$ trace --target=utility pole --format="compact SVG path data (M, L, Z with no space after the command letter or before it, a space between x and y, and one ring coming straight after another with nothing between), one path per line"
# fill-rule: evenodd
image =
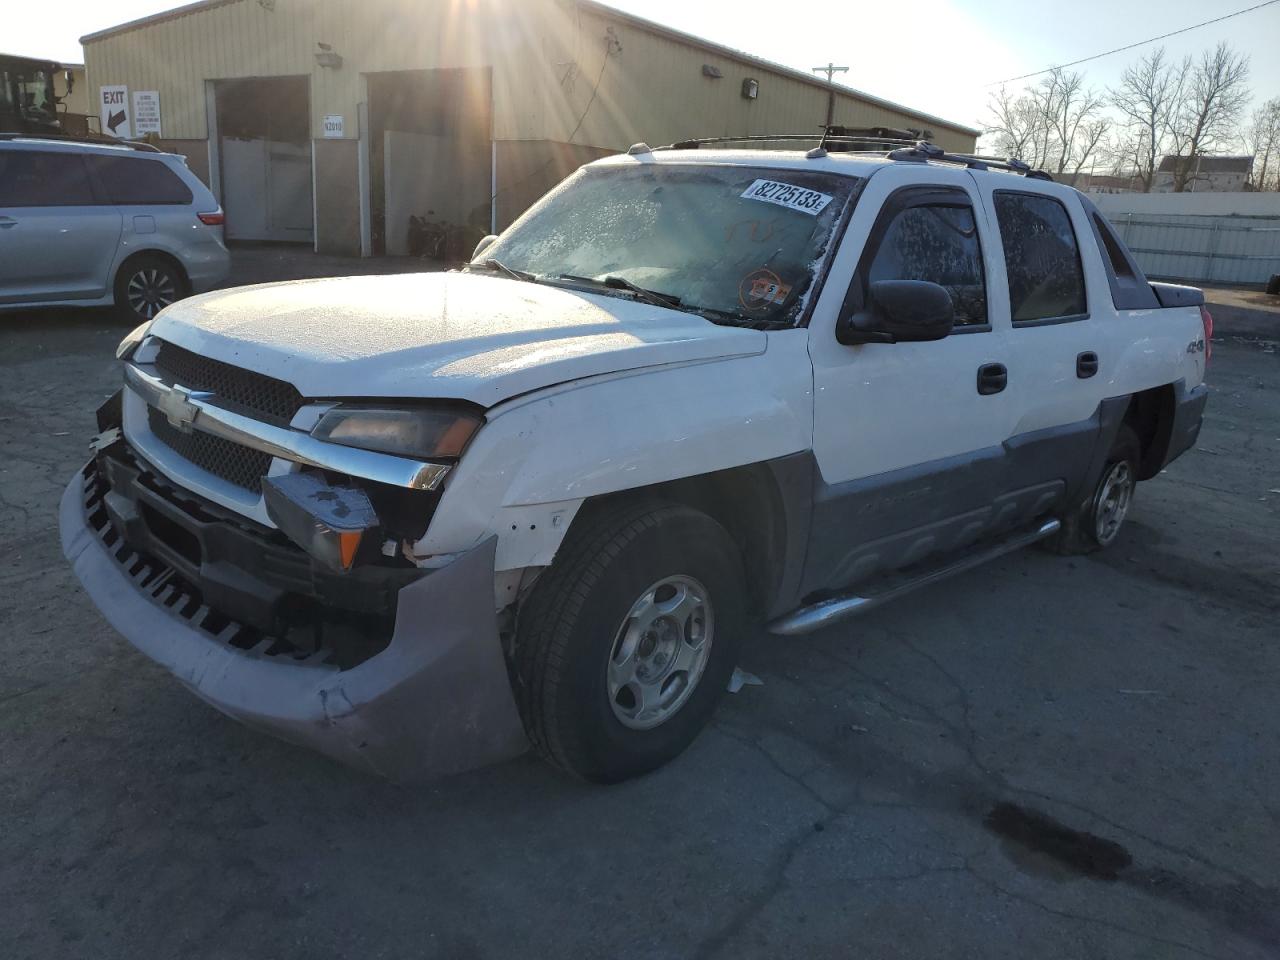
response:
M833 124L834 112L834 73L847 73L850 68L846 66L837 66L832 62L825 66L812 68L813 72L826 74L829 87L829 96L826 123L828 128Z

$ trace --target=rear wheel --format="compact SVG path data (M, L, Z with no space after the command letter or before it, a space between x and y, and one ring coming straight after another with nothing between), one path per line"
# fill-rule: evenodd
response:
M1063 554L1085 554L1111 546L1117 539L1130 510L1136 489L1141 451L1140 443L1136 434L1126 423L1118 431L1100 478L1088 502L1072 516L1064 519L1061 532L1048 544L1054 551Z
M114 290L116 307L134 324L150 320L162 309L184 296L186 292L186 278L174 264L163 257L152 255L142 255L127 261L117 275Z
M515 660L517 699L528 734L539 752L557 766L586 780L610 784L649 772L682 753L708 721L735 665L738 647L746 622L744 581L739 552L724 528L704 514L678 504L631 504L582 517L519 614Z

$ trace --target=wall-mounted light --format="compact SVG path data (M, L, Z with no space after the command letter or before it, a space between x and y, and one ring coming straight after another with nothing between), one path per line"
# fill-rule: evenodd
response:
M750 100L757 99L759 94L759 82L751 78L747 78L742 82L741 94L743 98Z
M337 69L342 67L344 61L342 56L332 49L331 45L321 42L317 42L317 46L321 49L315 54L315 58L320 67L327 68Z
M711 64L702 64L702 75L709 78L715 79L719 79L723 77L723 74L720 68Z

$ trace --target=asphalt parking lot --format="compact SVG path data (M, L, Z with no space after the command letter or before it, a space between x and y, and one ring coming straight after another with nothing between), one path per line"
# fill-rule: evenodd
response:
M1280 956L1280 358L1262 302L1232 306L1221 319L1208 381L1214 390L1199 447L1142 489L1121 542L1106 555L1069 560L1027 550L810 639L753 639L742 664L764 681L727 698L713 725L677 763L645 779L606 790L569 781L531 757L421 788L389 786L243 728L198 701L109 629L78 588L59 551L54 514L63 485L84 459L94 409L118 384L111 353L125 330L106 313L63 311L0 316L0 742L0 955L17 958L576 957L1250 958ZM343 264L238 252L238 277L337 272Z

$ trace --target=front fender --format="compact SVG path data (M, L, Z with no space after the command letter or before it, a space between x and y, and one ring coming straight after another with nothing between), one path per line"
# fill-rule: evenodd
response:
M676 365L554 388L497 407L451 476L429 530L414 551L420 555L458 553L491 535L498 536L497 571L549 564L578 507L587 499L777 458L812 448L812 376L805 330L770 332L767 351L755 356Z

